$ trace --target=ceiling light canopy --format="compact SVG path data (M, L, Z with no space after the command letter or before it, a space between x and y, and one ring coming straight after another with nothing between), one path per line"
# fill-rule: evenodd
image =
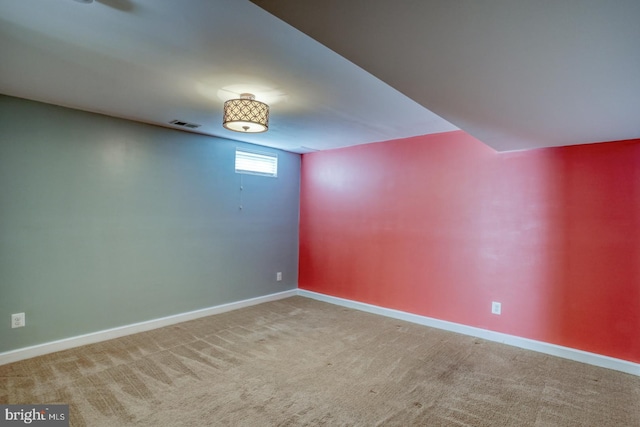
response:
M268 131L269 111L269 105L255 100L255 95L248 93L242 93L239 99L232 99L225 102L224 107L223 126L227 129L238 132L251 133L258 133Z

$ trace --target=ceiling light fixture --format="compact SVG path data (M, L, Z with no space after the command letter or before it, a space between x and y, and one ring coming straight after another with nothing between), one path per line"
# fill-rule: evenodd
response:
M258 133L268 131L269 111L269 105L255 100L255 95L248 93L242 93L239 99L232 99L225 102L224 107L223 126L227 129L238 132L253 133Z

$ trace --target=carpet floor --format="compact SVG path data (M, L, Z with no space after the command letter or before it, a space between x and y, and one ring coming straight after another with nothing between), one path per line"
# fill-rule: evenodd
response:
M300 297L294 297L1 366L0 404L69 403L71 426L474 426L640 426L640 377L465 336L365 313Z

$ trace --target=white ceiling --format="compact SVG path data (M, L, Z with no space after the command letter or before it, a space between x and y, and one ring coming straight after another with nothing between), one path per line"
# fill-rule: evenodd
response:
M100 0L87 4L72 0L1 0L0 8L0 93L170 127L169 121L177 119L202 125L196 132L299 152L305 152L458 129L425 108L322 45L246 0ZM260 134L241 134L224 129L221 124L223 102L244 92L254 93L257 99L271 105L270 131Z
M253 0L259 4L447 120L499 151L640 138L640 0L289 0Z
M247 0L96 0L88 5L75 0L1 0L0 5L0 93L171 127L170 120L177 119L202 125L196 132L299 152L312 151L453 130L458 126L499 151L640 138L640 0L253 0L314 38L310 38ZM231 132L221 126L223 101L249 91L272 106L269 132L249 135Z

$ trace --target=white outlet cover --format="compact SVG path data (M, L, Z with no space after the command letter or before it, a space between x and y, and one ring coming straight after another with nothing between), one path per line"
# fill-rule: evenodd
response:
M500 315L501 313L501 303L499 302L492 302L491 312L494 314Z
M13 328L24 327L25 325L25 313L17 313L11 315L11 327Z

